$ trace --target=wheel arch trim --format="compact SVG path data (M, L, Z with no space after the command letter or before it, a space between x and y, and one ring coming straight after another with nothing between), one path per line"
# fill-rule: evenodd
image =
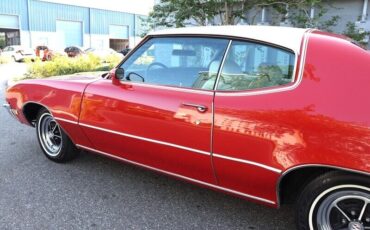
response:
M276 185L277 203L276 201L277 207L281 207L281 194L282 192L280 191L281 187L281 183L286 176L295 171L307 168L329 169L331 169L349 173L362 175L365 176L370 177L370 172L360 171L362 170L357 170L339 166L328 165L324 164L301 164L303 165L298 165L290 168L282 172L278 180L277 181Z
M39 102L33 101L28 101L24 103L21 108L22 114L28 123L30 125L34 127L34 125L30 122L32 121L29 121L27 116L26 115L25 111L25 107L30 104L33 104L38 105L44 108L49 111L52 116L54 117L52 110L47 106Z

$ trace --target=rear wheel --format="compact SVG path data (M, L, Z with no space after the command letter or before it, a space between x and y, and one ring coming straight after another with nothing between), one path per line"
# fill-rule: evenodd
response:
M70 139L49 112L45 109L41 109L41 111L39 112L36 124L36 131L39 143L41 148L46 156L50 159L56 162L64 162L75 158L79 151L75 146Z
M305 230L311 229L326 230L340 230L344 229L355 230L363 230L370 229L370 179L363 176L346 174L337 172L331 172L318 177L305 188L300 197L297 206L297 228Z

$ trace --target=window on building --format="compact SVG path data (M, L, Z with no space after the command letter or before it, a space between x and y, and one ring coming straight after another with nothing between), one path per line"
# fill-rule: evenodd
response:
M217 89L230 91L249 90L270 87L284 85L292 82L295 56L292 52L274 47L251 42L233 41L226 58L221 74Z

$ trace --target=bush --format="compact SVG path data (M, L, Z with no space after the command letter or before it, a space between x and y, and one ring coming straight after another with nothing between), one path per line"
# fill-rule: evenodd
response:
M114 67L114 66L118 64L119 60L112 60L112 62L107 65L103 66L100 58L92 54L80 56L74 58L70 58L65 56L58 56L54 58L50 61L44 62L37 60L33 63L29 63L29 67L24 79L43 78L52 76L65 75L72 74L80 72L88 72L105 70L107 71Z

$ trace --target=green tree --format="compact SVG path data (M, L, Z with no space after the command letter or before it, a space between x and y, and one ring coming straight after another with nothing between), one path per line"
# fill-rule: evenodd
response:
M357 42L362 46L365 47L367 44L367 42L364 42L367 37L370 33L370 32L366 31L362 31L362 32L357 29L355 23L351 22L348 22L346 25L346 29L343 33L343 34Z
M252 24L246 16L252 9L258 10L264 7L282 5L282 6L291 5L298 6L307 1L308 0L288 0L284 1L274 0L162 0L160 4L156 4L153 10L150 14L148 20L153 26L172 27L182 27L190 21L197 25L207 25L207 22L216 18L219 19L219 24L224 25L233 25L238 23L241 19L245 20L248 24Z
M237 24L242 20L248 24L255 24L255 18L264 7L272 9L277 16L277 20L272 24L278 24L283 20L288 19L293 26L305 28L310 27L322 29L330 31L331 27L336 25L339 17L335 16L327 20L321 20L328 9L324 7L331 3L327 0L287 0L283 1L279 0L162 0L161 3L155 5L146 22L150 28L165 27L183 27L188 24L204 26L210 24L214 19L218 24L225 25L233 25ZM311 18L310 11L312 6L315 6L315 16ZM251 14L255 16L250 17Z
M288 19L293 26L301 28L315 28L331 32L333 26L337 25L338 21L341 18L338 16L333 16L327 19L324 19L329 7L333 8L330 1L326 0L306 0L300 2L296 4L291 4L284 8L280 5L275 5L273 6L276 11L282 15L290 15L284 19ZM314 9L314 13L315 14L311 15L311 11L312 7ZM289 12L287 11L289 8Z

